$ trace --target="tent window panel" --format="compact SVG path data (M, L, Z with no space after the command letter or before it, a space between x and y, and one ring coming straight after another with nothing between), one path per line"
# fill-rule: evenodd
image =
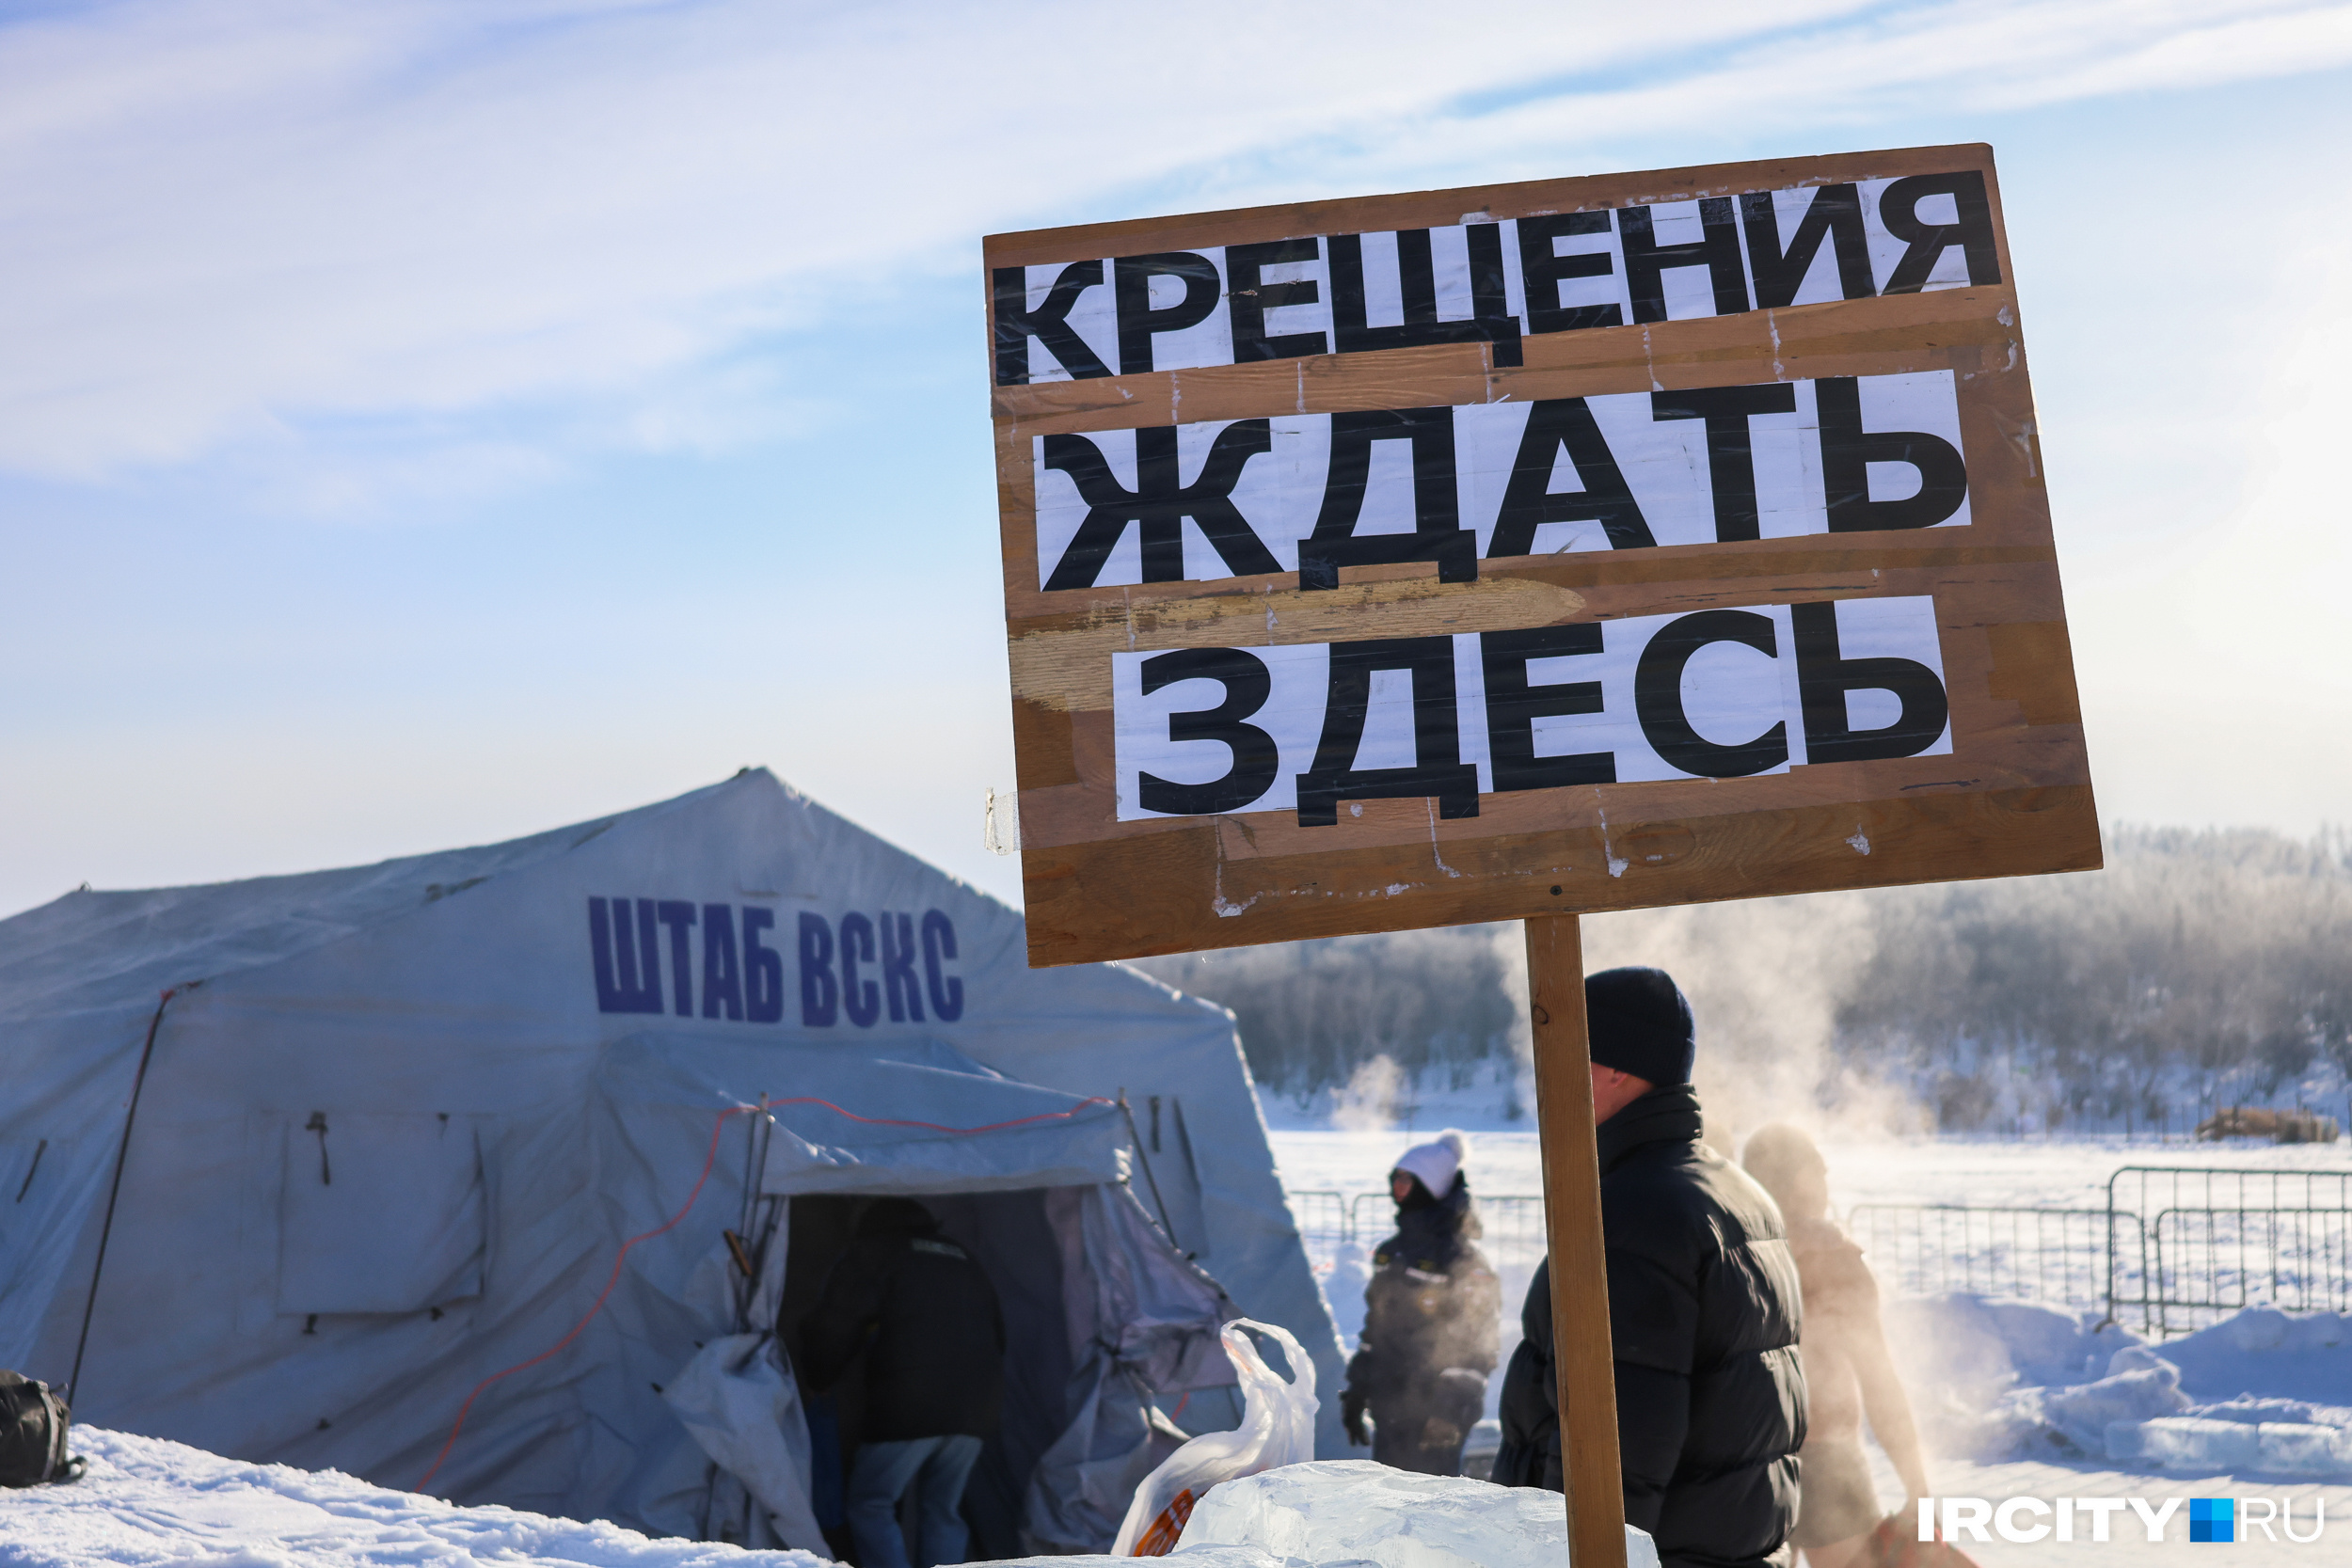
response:
M468 1118L444 1115L389 1115L323 1111L287 1119L284 1130L277 1308L282 1314L409 1313L480 1295L486 1239L482 1169L476 1132Z

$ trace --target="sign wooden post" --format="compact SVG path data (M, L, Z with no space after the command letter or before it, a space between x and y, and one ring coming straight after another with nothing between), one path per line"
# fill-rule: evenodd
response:
M1509 918L1527 922L1570 1530L1583 1568L1621 1563L1624 1544L1577 914L1726 898L2094 868L2102 860L2022 333L1991 149L1958 145L1415 193L993 236L984 242L991 381L1030 962L1039 966Z
M1610 1320L1579 916L1531 917L1525 924L1534 1057L1550 1273L1555 1379L1571 1560L1581 1568L1625 1568L1626 1543Z

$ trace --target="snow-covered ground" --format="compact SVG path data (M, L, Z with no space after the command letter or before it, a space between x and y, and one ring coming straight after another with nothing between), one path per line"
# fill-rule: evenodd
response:
M1452 1127L1462 1130L1533 1132L1535 1127L1532 1085L1518 1063L1506 1058L1475 1065L1457 1087L1452 1073L1438 1069L1409 1076L1382 1057L1361 1066L1351 1082L1301 1097L1260 1086L1256 1094L1268 1126L1280 1131L1315 1131L1349 1126L1431 1130Z
M370 1486L342 1475L238 1463L159 1440L80 1428L76 1447L91 1458L91 1473L72 1485L0 1493L0 1563L11 1568L816 1568L819 1560L800 1552L751 1552L729 1545L650 1540L629 1531L492 1508L466 1509ZM2288 1508L2299 1532L2310 1533L2315 1506L2324 1506L2330 1530L2317 1544L2300 1545L2256 1532L2228 1560L2236 1564L2340 1561L2352 1526L2352 1486L2251 1483L2225 1474L2154 1475L2110 1466L1944 1460L1935 1466L1935 1483L1944 1495L1998 1501L2013 1497L2141 1497L2159 1509L2167 1498L2222 1496L2271 1499ZM2152 1544L2132 1514L2122 1515L2108 1544L1966 1544L1982 1568L2054 1568L2074 1562L2152 1563L2186 1541L2185 1504L2168 1520L2165 1544ZM1228 1550L1199 1554L1205 1568L1292 1568L1325 1559ZM1357 1540L1338 1555L1364 1562L1366 1544ZM1438 1561L1419 1542L1413 1563Z
M2128 1165L2212 1169L2278 1169L2352 1172L2352 1140L2325 1145L2276 1146L2247 1140L2209 1143L2115 1138L2019 1142L1950 1138L1907 1142L1822 1140L1835 1204L1842 1211L1863 1203L2097 1209L2105 1205L2107 1180L2118 1168ZM1425 1123L1420 1131L1341 1131L1277 1126L1271 1135L1281 1178L1288 1191L1328 1190L1351 1195L1380 1190L1398 1153L1433 1136L1443 1123ZM1531 1130L1469 1132L1471 1188L1482 1196L1542 1193L1538 1135Z
M240 1464L171 1442L84 1429L75 1445L90 1459L90 1472L76 1483L0 1494L0 1564L28 1568L82 1568L86 1565L167 1565L170 1568L821 1568L825 1560L799 1551L748 1551L732 1545L654 1540L607 1525L583 1524L497 1508L463 1508L371 1486L336 1473ZM1295 1466L1222 1488L1192 1515L1185 1560L1207 1568L1534 1568L1565 1555L1565 1526L1544 1496L1404 1473L1360 1461ZM1102 1568L1122 1560L1095 1556L1022 1560L1026 1564ZM1657 1568L1646 1538L1629 1530L1630 1568Z
M167 1564L171 1568L821 1568L827 1560L801 1551L748 1551L727 1544L657 1540L605 1523L584 1523L493 1507L460 1508L439 1499L377 1487L342 1474L235 1461L164 1440L76 1426L72 1449L89 1460L88 1474L72 1483L0 1493L0 1564L20 1568Z
M1891 1334L1909 1346L1915 1394L1942 1450L1931 1465L1938 1493L1995 1502L2010 1497L2214 1497L2285 1504L2300 1532L2323 1505L2330 1532L2311 1545L2248 1530L2232 1562L2339 1560L2352 1528L2352 1321L2255 1310L2190 1336L2142 1348L2130 1336L2064 1312L1947 1300L1890 1303ZM464 1509L331 1474L239 1463L158 1440L79 1427L74 1447L91 1459L90 1474L75 1484L0 1494L0 1568L170 1564L172 1568L532 1568L542 1563L642 1568L818 1568L808 1554L655 1540L617 1528L491 1508ZM1826 1144L1839 1209L1863 1203L2097 1208L2112 1171L2122 1165L2352 1170L2352 1145L2283 1148L2090 1140ZM1291 1192L1375 1192L1397 1154L1434 1129L1412 1132L1276 1131L1276 1152ZM2155 1545L2133 1514L2122 1515L2108 1543L1963 1543L1982 1568L2039 1568L2063 1560L2143 1561L2187 1542L2185 1501ZM1468 1169L1475 1191L1488 1197L1533 1196L1542 1190L1533 1132L1473 1132ZM1361 1243L1326 1279L1343 1330L1361 1323ZM1507 1235L1503 1268L1511 1320L1536 1250ZM1893 1509L1900 1489L1882 1459L1882 1498Z

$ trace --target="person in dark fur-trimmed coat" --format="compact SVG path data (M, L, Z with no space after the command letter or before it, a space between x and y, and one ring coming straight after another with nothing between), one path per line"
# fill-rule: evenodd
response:
M1467 1148L1461 1133L1453 1131L1406 1151L1391 1174L1391 1196L1397 1206L1397 1230L1374 1254L1375 1274L1367 1286L1365 1326L1342 1395L1343 1418L1352 1443L1365 1444L1364 1415L1368 1410L1376 1425L1371 1440L1376 1461L1403 1469L1445 1476L1459 1475L1464 1444L1483 1411L1486 1383L1499 1358L1500 1282L1475 1241L1482 1231L1461 1165Z
M1656 969L1616 969L1589 977L1586 990L1626 1520L1654 1536L1663 1568L1778 1568L1788 1560L1807 1402L1798 1348L1803 1295L1778 1208L1756 1181L1701 1142L1701 1110L1690 1083L1694 1034L1688 1004L1671 979ZM1523 1338L1504 1377L1497 1483L1563 1488L1548 1259L1534 1278L1522 1315Z

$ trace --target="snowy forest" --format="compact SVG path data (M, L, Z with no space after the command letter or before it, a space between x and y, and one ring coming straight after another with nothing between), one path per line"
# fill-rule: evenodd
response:
M1691 993L1700 1027L1699 1085L1711 1110L1737 1123L1792 1114L1862 1118L1896 1130L2032 1132L2185 1129L2217 1104L2306 1104L2344 1118L2352 1069L2352 838L2338 831L2302 841L2265 832L2123 829L2109 835L2106 870L2071 876L1947 884L1593 916L1584 922L1587 968L1643 961L1669 969ZM1427 1092L1492 1081L1504 1120L1527 1114L1520 930L1516 924L1336 939L1151 960L1140 966L1171 984L1232 1007L1260 1084L1301 1107L1343 1096L1371 1065Z

